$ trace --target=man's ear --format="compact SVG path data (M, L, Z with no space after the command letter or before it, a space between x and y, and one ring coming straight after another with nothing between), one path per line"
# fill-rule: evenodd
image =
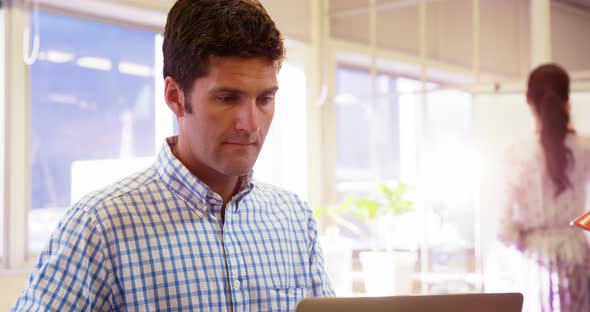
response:
M184 94L180 85L174 78L169 76L165 78L165 88L164 90L165 100L168 106L178 119L184 115L184 109L185 101Z
M532 105L532 102L529 96L525 94L525 99L527 104L530 106Z

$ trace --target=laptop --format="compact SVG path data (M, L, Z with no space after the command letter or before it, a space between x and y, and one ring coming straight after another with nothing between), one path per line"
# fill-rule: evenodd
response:
M365 312L471 312L475 311L480 312L522 312L523 296L519 293L479 293L477 294L426 295L409 296L373 297L343 298L306 298L299 302L296 312L356 312L358 311Z

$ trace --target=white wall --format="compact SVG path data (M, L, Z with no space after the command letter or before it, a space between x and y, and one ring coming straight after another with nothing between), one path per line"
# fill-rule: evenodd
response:
M552 41L553 59L564 66L568 71L590 70L590 12L577 11L561 6L553 7L552 14Z

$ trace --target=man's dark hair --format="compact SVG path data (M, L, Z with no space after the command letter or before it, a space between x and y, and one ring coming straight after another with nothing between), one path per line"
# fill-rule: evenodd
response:
M168 13L163 42L163 56L164 60L163 75L172 77L179 83L185 96L189 95L193 81L208 74L209 56L230 57L265 57L280 64L285 56L283 37L273 21L260 3L255 0L178 0ZM190 105L184 105L188 114L192 112Z

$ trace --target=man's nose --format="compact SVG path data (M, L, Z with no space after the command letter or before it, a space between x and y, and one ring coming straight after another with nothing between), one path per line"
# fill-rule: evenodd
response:
M240 106L237 116L236 126L236 130L247 133L254 133L258 132L260 128L259 124L258 115L258 109L255 100L252 100Z

